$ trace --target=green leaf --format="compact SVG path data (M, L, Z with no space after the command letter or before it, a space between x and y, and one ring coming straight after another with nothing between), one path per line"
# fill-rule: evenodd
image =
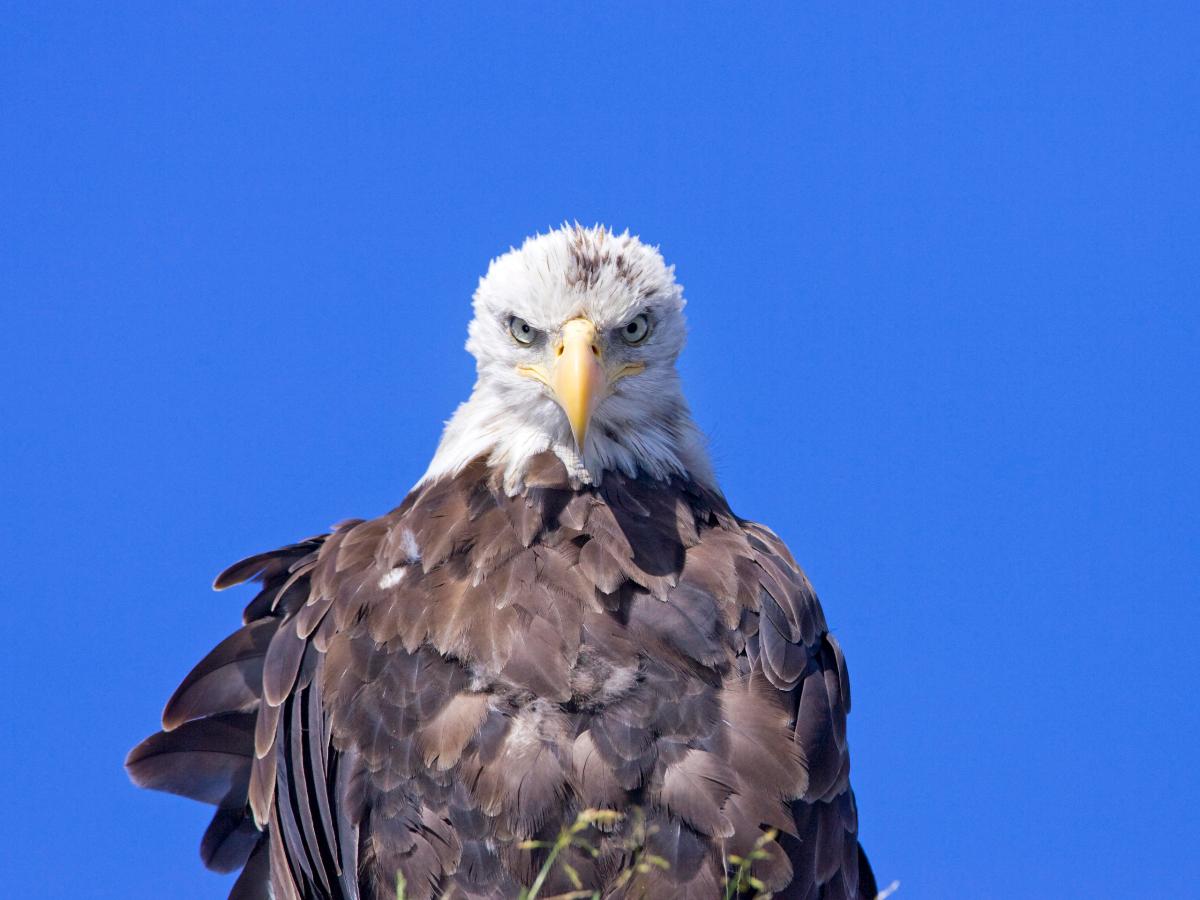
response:
M577 889L582 889L582 881L576 869L568 863L563 862L563 869L573 886Z

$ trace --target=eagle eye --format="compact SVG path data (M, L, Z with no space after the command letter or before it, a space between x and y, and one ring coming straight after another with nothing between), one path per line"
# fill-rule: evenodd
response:
M539 331L531 326L524 320L517 316L513 316L509 318L508 329L512 337L519 343L527 346L533 343L539 335Z
M648 316L644 313L636 316L625 325L620 328L620 335L626 344L635 345L642 343L650 333L650 324Z

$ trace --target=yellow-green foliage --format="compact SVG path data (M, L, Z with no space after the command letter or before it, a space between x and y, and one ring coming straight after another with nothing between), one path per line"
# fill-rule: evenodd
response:
M586 809L579 814L572 825L561 830L555 841L525 841L520 845L522 849L544 849L549 851L532 884L521 889L518 900L600 900L600 891L584 889L579 873L567 862L558 858L571 846L594 857L599 853L583 836L593 825L610 829L625 816L610 810ZM734 870L726 875L724 900L747 898L751 900L770 900L772 895L764 890L764 884L752 874L754 861L768 857L765 846L776 838L777 832L770 829L757 840L751 852L745 857L731 853L727 860ZM638 816L632 824L627 846L633 855L631 864L618 878L612 887L618 889L638 874L646 873L655 867L669 869L667 861L645 850L648 831L642 818ZM543 898L540 893L557 863L576 890ZM406 883L402 873L397 873L397 900L406 900ZM897 890L900 883L894 882L876 896L876 900L883 900Z

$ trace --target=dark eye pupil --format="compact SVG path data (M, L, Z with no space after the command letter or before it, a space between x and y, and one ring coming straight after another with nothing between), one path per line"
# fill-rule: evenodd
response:
M633 334L637 332L638 328L638 324L635 322L630 322L626 327L627 333Z

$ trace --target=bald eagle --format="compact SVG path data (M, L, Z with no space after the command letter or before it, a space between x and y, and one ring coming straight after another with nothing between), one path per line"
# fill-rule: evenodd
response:
M807 578L774 532L733 514L716 482L674 367L685 337L682 290L657 250L629 235L575 225L537 236L492 262L476 291L467 347L477 361L477 383L451 419L425 475L395 510L375 519L343 521L326 533L240 561L216 577L217 590L253 580L260 586L237 629L189 673L164 708L161 730L130 751L126 765L133 782L216 805L201 845L202 862L216 871L241 871L230 900L356 900L578 896L637 898L870 898L877 892L858 834L846 736L850 696L846 663Z

